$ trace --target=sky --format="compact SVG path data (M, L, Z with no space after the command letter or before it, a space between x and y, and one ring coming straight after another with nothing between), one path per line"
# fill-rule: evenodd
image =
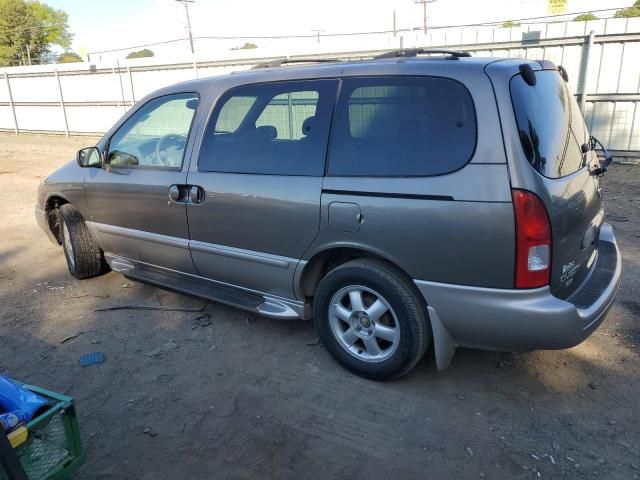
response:
M193 36L279 35L284 34L311 34L313 29L320 29L327 33L334 33L391 29L394 9L396 13L398 28L414 27L422 25L422 6L411 0L195 0L190 6ZM74 33L73 50L82 54L116 48L126 47L186 37L186 19L183 5L174 0L43 0L47 4L65 11L69 14L70 31ZM428 5L430 26L440 26L532 17L547 15L547 0L438 0ZM630 6L633 0L567 0L567 13ZM245 42L238 40L239 46Z

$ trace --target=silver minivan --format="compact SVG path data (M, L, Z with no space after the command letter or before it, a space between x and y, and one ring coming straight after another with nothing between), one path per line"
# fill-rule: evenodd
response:
M54 243L62 245L70 272L82 280L114 269L131 278L242 308L268 317L313 319L322 342L338 362L357 374L378 380L407 374L432 345L439 370L448 367L457 346L510 351L569 348L581 342L600 325L613 301L620 283L621 261L613 230L604 220L600 181L611 160L600 162L578 107L567 86L567 72L547 61L469 57L469 53L415 49L390 52L367 61L309 61L303 66L274 61L245 72L185 82L158 90L137 103L95 146L82 149L74 160L48 176L39 187L35 218Z

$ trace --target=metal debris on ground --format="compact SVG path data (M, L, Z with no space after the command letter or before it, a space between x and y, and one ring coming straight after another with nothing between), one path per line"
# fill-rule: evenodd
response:
M80 332L68 336L62 339L62 340L58 343L63 344L69 341L78 337L84 333L81 330Z
M77 295L62 297L62 299L75 299L88 297L97 298L104 298L102 299L110 298L110 295L103 295L87 294L83 294L81 295Z
M94 312L102 312L124 310L131 310L154 311L180 312L191 313L198 313L203 311L207 304L206 304L199 308L168 307L161 306L139 305L126 305L110 307L95 309Z
M175 341L171 340L163 345L155 349L154 349L147 354L150 357L154 357L162 355L170 352L178 348L178 344Z

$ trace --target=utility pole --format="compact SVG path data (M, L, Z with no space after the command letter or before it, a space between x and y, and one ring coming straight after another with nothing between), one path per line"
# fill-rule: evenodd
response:
M316 33L317 43L320 43L320 34L325 31L322 29L311 29L312 31Z
M393 34L395 38L397 34L396 11L396 10L393 10Z
M433 3L437 1L438 0L415 0L415 3L424 5L423 6L423 25L424 33L426 36L427 30L427 4Z
M192 55L195 53L191 27L190 21L189 10L189 3L193 4L195 0L175 0L184 5L186 14L187 26L191 51Z

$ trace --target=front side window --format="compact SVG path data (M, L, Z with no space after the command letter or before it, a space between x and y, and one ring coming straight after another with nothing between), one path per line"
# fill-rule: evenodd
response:
M461 83L451 79L435 77L398 77L385 77L350 78L344 80L334 116L334 125L331 140L328 174L335 176L422 176L439 175L457 170L469 161L475 149L476 139L476 119L474 106L470 93Z
M159 97L148 102L131 116L112 137L109 146L108 163L113 166L136 167L181 168L188 137L198 101L197 94L185 93Z
M532 86L527 84L521 75L514 76L510 82L511 97L517 123L519 136L524 153L531 166L544 177L557 178L574 173L583 166L582 144L587 143L587 130L575 99L569 93L565 83L557 71L536 71L536 84Z
M225 94L218 102L208 123L199 155L198 170L205 172L210 171L232 173L323 176L324 163L337 84L337 80L310 80L248 85L235 88Z

